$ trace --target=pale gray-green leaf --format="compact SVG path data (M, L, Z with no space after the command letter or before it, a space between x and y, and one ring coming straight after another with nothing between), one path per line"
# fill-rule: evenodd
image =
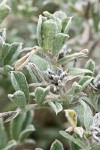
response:
M93 114L90 108L83 100L79 100L79 101L82 105L84 108L84 124L87 131L91 130L90 129L91 124L92 126L93 120Z
M63 108L61 104L57 102L56 103L49 101L48 104L51 108L55 111L56 115L61 111L62 111Z
M8 142L6 146L3 150L8 150L15 149L13 148L17 146L17 142L14 140L12 140Z
M61 142L57 140L55 140L52 144L50 148L50 150L64 150L64 148Z
M17 91L13 94L8 94L9 99L14 103L18 106L16 107L18 107L23 110L25 110L26 102L25 96L24 92L20 91Z
M64 131L59 131L60 134L64 137L71 141L77 145L81 148L86 148L86 145L80 140L75 138L66 132Z
M18 138L20 142L21 140L21 142L24 141L30 134L31 133L34 131L35 131L35 129L33 125L31 124L30 124L25 128L27 129L25 129L20 133Z
M92 72L91 71L87 69L75 68L69 68L68 73L70 75L81 75L87 73L91 73L92 75Z
M11 74L11 81L13 86L16 91L21 90L23 92L24 92L27 103L29 102L29 89L26 79L25 75L21 72L19 71L12 71Z

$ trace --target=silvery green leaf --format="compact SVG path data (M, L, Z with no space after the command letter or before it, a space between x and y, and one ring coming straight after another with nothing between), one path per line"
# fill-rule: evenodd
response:
M57 26L56 22L52 19L48 20L44 22L43 21L42 28L42 40L43 44L42 42L42 47L44 51L44 52L48 52L48 51L52 50L53 46L54 39L57 33Z
M77 145L81 148L86 148L86 146L81 140L74 137L67 133L68 132L63 131L59 131L60 135L61 135L65 138L71 141Z
M83 89L89 85L93 79L91 76L86 76L82 77L78 83L78 84L82 86L82 90Z
M74 109L77 114L79 124L80 123L83 127L84 125L84 109L82 105L78 104L77 106L74 106Z
M9 141L6 145L6 147L2 150L10 150L17 146L17 142L14 140Z
M33 125L31 124L30 124L25 128L27 129L25 129L20 133L18 138L20 142L23 142L30 134L31 133L34 131L35 131L35 129Z
M51 19L55 21L57 25L57 33L60 33L62 28L62 24L60 18L55 15L55 14L56 13L52 14L47 11L44 11L43 13L45 17L46 15L47 19Z
M61 142L57 140L55 140L52 144L50 148L50 150L64 150L64 148Z
M72 86L72 91L73 95L75 95L82 91L82 86L80 85L76 82L74 82Z
M83 100L79 100L79 101L82 105L84 108L84 125L87 131L91 130L90 129L91 124L93 123L93 114L90 108Z
M45 96L45 89L41 87L37 87L34 92L35 94L35 98L38 105L42 105L43 101L44 102L46 94Z
M31 125L34 115L34 111L29 109L29 111L27 111L25 121L23 123L23 129L25 129L30 123Z
M35 82L36 84L37 80L37 79L32 69L28 64L26 67L26 68L31 78L32 82Z
M22 43L15 42L11 44L9 50L9 51L4 60L4 65L10 64L14 61L16 60L20 53L22 49Z
M42 34L41 29L42 31L41 27L42 28L43 19L42 15L40 15L38 20L37 29L37 37L39 46L42 47Z
M60 50L66 41L69 37L67 34L62 33L58 33L55 38L54 41L52 52L53 55L56 55Z
M23 110L25 110L26 102L25 96L24 92L20 91L17 91L13 94L8 94L9 99L14 103L18 106L16 107L18 107Z
M94 72L95 66L95 64L93 60L91 59L89 59L86 64L86 69L90 70L90 71Z
M55 111L56 115L61 111L62 111L63 108L61 104L57 102L55 103L54 103L50 101L49 100L48 105Z
M69 19L70 18L66 17L62 19L62 33L66 32L65 31L65 29L69 20Z
M11 45L7 43L0 43L0 59L2 63L8 54L11 46ZM4 64L3 63L3 65L4 65Z
M69 30L71 25L72 19L72 17L69 17L69 19L65 28L64 32L65 34L68 33Z
M41 71L45 71L46 70L48 66L48 62L46 60L39 56L35 54L31 57L31 60L30 61L36 65Z
M18 137L22 129L23 125L24 122L26 117L26 113L24 112L25 113L20 113L16 118L10 121L10 132L11 138L16 139L14 140L18 140Z
M3 122L3 120L4 119L0 118L0 149L4 149L2 148L5 147L7 142L7 136Z
M12 71L11 74L11 81L13 86L16 91L21 90L23 92L24 92L27 103L29 102L29 89L26 79L25 75L21 72L19 71Z
M81 57L86 57L86 54L83 52L79 52L81 53L76 53L68 55L67 55L64 57L58 60L57 64L61 64L68 63L68 62Z
M75 68L69 68L68 71L68 75L81 75L87 73L91 73L92 75L92 72L91 71L87 69Z

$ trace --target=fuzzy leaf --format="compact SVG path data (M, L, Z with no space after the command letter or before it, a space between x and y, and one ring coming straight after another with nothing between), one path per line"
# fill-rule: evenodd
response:
M28 64L26 67L26 68L31 78L32 82L36 83L37 81L37 79L32 69Z
M23 125L24 122L26 117L26 113L22 113L19 115L14 119L10 121L10 130L11 138L16 139L14 140L18 140L18 137L22 129Z
M3 122L3 120L4 119L0 118L0 149L4 149L2 148L6 145L7 141L7 137L5 129Z
M66 17L62 19L62 33L64 33L66 27L69 19Z
M33 56L31 58L31 62L35 64L41 71L45 71L46 70L48 66L48 62L46 60L39 56L35 54L33 54Z
M44 51L47 52L50 50L52 50L53 46L54 39L57 33L57 25L55 21L51 19L52 20L48 20L44 22L43 21L42 28L42 42L43 40L42 46Z
M69 19L65 28L64 32L65 34L68 33L69 29L71 25L72 19L72 17L69 17Z
M21 90L23 92L24 92L27 103L29 102L29 90L25 75L21 72L19 71L12 71L11 74L11 81L13 86L16 91Z
M83 89L88 86L91 82L93 78L89 76L83 76L85 77L81 78L79 82L77 83L82 86L82 90Z
M69 37L67 34L62 33L58 33L55 38L52 52L53 55L56 55L62 47L66 41Z
M93 122L93 114L90 108L83 100L79 100L79 101L82 105L84 108L84 124L87 131L91 130L90 129L90 127Z
M24 92L20 91L17 91L13 94L9 94L8 96L12 102L14 102L20 109L25 110L26 102L25 96Z
M61 109L63 109L61 104L57 102L55 103L54 103L50 101L49 100L48 105L55 111L56 115L61 111L63 110Z
M14 140L12 140L8 142L6 146L3 150L10 150L17 146L17 142Z
M64 148L61 142L57 140L55 140L52 144L50 148L50 150L64 150Z
M90 70L90 71L94 72L95 66L95 64L93 60L91 59L89 59L86 64L86 69Z
M60 33L62 28L62 26L60 18L55 15L56 11L54 14L52 14L47 11L43 12L43 13L45 17L46 15L47 19L51 19L56 22L57 26L57 33ZM59 12L60 12L60 11L59 10Z
M91 71L87 69L75 68L69 68L68 73L70 75L81 75L85 73L91 73L92 75L92 72Z
M71 54L64 57L60 59L59 59L57 63L59 64L68 63L68 62L73 60L77 58L84 57L86 57L86 54L84 52L83 50L83 52Z
M33 125L31 124L27 126L26 129L25 129L20 133L19 138L18 138L20 142L24 141L29 135L31 133L34 131L35 131L35 129Z
M22 43L19 43L15 42L11 44L9 51L6 57L5 56L4 65L10 64L14 61L16 60L20 53L22 48Z
M31 110L27 112L26 117L23 123L23 129L24 129L30 124L31 124L34 116L34 112L35 111Z
M64 131L59 131L60 134L64 137L71 141L77 145L81 148L86 148L86 145L80 140L75 138L66 132Z
M4 66L4 62L3 62L8 53L10 49L11 45L7 43L3 43L1 44L0 42L0 57L1 63L2 61Z
M38 20L37 31L37 37L39 46L43 47L42 46L42 37L41 32L42 28L41 30L42 27L43 19L42 15L40 15Z
M38 105L41 105L43 103L48 92L48 88L45 89L41 87L37 87L34 92L35 93L35 97Z
M83 87L76 82L74 82L72 86L72 91L73 95L75 95L79 93L80 91L81 93L82 88Z

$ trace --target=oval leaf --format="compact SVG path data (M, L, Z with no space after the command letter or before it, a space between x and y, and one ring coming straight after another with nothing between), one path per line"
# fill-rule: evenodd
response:
M20 90L20 91L24 92L27 103L29 102L29 89L26 79L25 75L21 72L19 71L12 71L11 74L11 81L13 86L16 91Z
M50 148L50 150L64 150L64 148L61 142L57 140L55 140L52 144Z

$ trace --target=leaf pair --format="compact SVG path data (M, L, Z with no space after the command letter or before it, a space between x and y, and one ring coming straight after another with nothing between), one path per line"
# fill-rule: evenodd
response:
M42 105L45 100L45 98L49 91L49 87L45 88L45 89L41 87L37 87L34 92L35 94L35 98L38 105Z
M21 108L22 110L25 109L26 104L30 103L29 102L30 97L29 96L29 89L28 84L26 80L26 78L22 72L16 71L12 71L11 74L11 81L14 88L16 92L13 94L11 95L10 93L8 96L12 102L13 101L19 108Z

